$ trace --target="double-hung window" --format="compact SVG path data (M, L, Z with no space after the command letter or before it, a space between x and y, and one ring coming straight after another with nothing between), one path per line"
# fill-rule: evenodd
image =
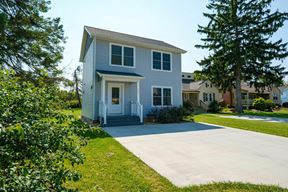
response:
M152 90L152 98L153 106L171 106L172 104L172 90L171 88L161 87L153 87Z
M120 66L130 67L134 67L135 66L134 59L135 58L134 47L125 46L121 45L111 44L110 48L111 50L111 65Z
M171 71L172 71L171 56L171 54L170 53L166 53L158 51L152 51L152 69L154 70Z

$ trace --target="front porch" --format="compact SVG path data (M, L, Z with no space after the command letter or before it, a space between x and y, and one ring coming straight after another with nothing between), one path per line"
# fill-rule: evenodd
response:
M97 74L99 78L100 97L98 100L98 118L102 126L109 126L132 125L143 124L143 107L140 101L140 82L143 77L137 74L133 73L128 73L107 71L97 70Z

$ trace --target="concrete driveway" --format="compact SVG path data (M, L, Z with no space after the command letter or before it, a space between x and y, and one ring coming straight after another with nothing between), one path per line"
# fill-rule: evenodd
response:
M258 184L269 184L278 185L288 188L288 140L287 138L230 128L226 128L195 123L182 123L183 124L148 125L119 127L109 127L104 129L130 151L163 176L170 180L174 184L180 187L197 184L205 184L210 182L231 181L236 181L253 183Z

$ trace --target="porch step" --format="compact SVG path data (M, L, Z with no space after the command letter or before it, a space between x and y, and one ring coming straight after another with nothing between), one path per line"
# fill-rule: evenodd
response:
M119 126L124 126L135 125L139 125L144 124L140 122L140 118L137 116L108 116L107 119L107 124L103 126L106 126L104 127Z

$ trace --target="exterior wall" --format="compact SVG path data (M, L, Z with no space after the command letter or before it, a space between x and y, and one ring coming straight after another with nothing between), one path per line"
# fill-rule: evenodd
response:
M281 97L281 92L279 88L273 87L271 92L270 95L270 100L271 100L275 103L281 105L282 104ZM274 100L273 98L274 94L277 96L278 100Z
M281 104L281 92L278 88L274 87L273 87L271 92L267 93L262 93L266 95L267 95L267 99L269 98L271 100L276 104ZM223 93L223 99L225 104L230 105L230 92L225 92L227 93ZM248 99L249 100L242 99L242 102L243 106L248 106L252 105L253 101L254 100ZM249 93L246 91L245 93L242 89L241 94L245 94L248 95L244 98L250 98L251 96L251 94L258 94L256 93ZM233 94L233 105L235 106L236 101L235 94L235 89L232 94ZM278 100L274 100L273 97L274 94L276 94L278 98Z
M97 39L96 48L96 69L101 70L136 73L146 78L140 81L140 101L143 106L143 112L144 116L151 110L152 106L152 86L172 87L172 102L174 106L178 106L182 105L181 80L181 54L171 53L172 57L172 72L156 71L152 70L151 54L151 49L144 48L140 47L135 47L135 68L131 68L118 66L113 66L109 65L110 59L110 46L109 42ZM127 111L131 111L128 108L130 107L129 100L133 98L127 94L131 91L131 93L136 96L136 84L130 87L126 82L125 87L125 110L127 107ZM128 44L132 47L133 45ZM135 86L135 89L132 87Z
M210 87L210 83L211 82L207 82L209 85L207 88L206 85L206 81L200 88L199 91L199 101L202 100L203 102L203 93L213 94L214 92L215 96L215 100L219 102L221 102L223 100L222 95L223 94L219 92L218 88L213 85L212 84L212 88ZM210 101L206 101L205 104L208 105L212 102Z
M281 102L282 104L286 102L288 102L288 88L284 88L282 89L281 98Z
M91 44L85 56L83 66L83 77L82 81L83 83L83 87L82 100L85 102L82 102L82 116L93 120L94 119L93 114L93 98L94 84L93 80L94 76L93 71L93 44Z

